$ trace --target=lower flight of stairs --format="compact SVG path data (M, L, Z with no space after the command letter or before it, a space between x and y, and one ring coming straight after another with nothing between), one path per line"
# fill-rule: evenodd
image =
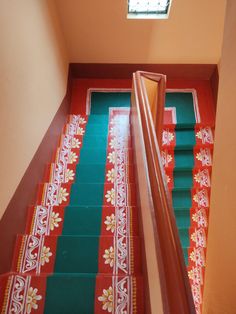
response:
M36 205L29 207L25 233L17 236L14 256L12 264L12 272L0 276L0 305L1 313L71 313L87 314L94 313L144 313L142 273L138 224L132 157L132 146L130 134L129 115L129 108L113 108L108 115L98 115L94 114L89 116L70 115L64 129L51 163L46 166L44 182L39 185Z
M211 127L199 124L185 126L180 124L165 126L163 132L162 161L166 174L167 183L172 197L172 201L181 243L183 250L185 262L187 268L197 314L201 312L202 298L204 282L204 274L206 251L207 239L208 221L210 198L213 140L213 131Z

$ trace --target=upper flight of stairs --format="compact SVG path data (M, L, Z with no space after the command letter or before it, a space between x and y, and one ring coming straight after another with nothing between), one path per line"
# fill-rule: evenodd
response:
M50 164L46 166L44 182L39 184L36 204L29 207L26 225L25 234L17 236L14 257L12 263L12 272L0 276L0 305L1 313L71 313L87 314L98 313L144 313L141 258L133 167L132 148L129 119L129 108L114 108L107 114L92 114L88 116L70 115Z
M197 313L201 313L204 278L204 274L206 251L209 209L210 201L211 176L213 143L213 128L199 124L189 125L177 124L175 125L164 126L163 134L162 157L162 161L166 175L167 184L172 197L172 202L178 230L190 281L196 310Z

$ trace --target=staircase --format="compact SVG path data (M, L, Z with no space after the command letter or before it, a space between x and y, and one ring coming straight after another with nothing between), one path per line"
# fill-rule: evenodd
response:
M104 99L102 103L92 99L91 112L90 116L70 115L64 128L51 163L46 166L44 182L39 185L36 204L29 207L25 233L17 236L11 273L0 275L0 305L1 313L77 313L81 314L100 313L144 313L143 280L142 276L141 255L133 168L132 145L130 133L130 122L129 96L119 93L112 104Z
M208 222L210 199L211 176L213 145L213 130L212 126L196 123L196 110L194 114L193 98L191 93L169 93L166 97L166 106L168 111L165 114L162 149L162 162L165 170L167 183L171 196L177 225L189 278L195 305L196 313L201 313L202 300L204 283L204 273L206 254ZM176 115L176 121L170 118L170 112L172 109Z

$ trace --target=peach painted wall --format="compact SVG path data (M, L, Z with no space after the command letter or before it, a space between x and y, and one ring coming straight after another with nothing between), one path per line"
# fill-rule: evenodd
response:
M222 54L220 66L220 76L215 139L214 162L212 184L212 194L209 227L208 243L206 277L206 281L204 297L204 314L231 314L236 313L236 299L235 295L236 291L236 228L236 172L235 168L236 158L236 139L235 135L236 107L236 39L236 0L228 0Z
M1 217L16 189L51 122L66 92L68 65L68 59L58 21L53 0L2 0L0 12L0 38L1 42L0 57L0 134L1 152L0 175L0 217Z
M70 62L89 63L217 63L219 62L221 49L224 17L225 6L226 0L173 0L169 20L129 20L126 18L127 12L127 0L103 0L99 1L89 0L56 0L60 15L62 26L65 36L69 53Z

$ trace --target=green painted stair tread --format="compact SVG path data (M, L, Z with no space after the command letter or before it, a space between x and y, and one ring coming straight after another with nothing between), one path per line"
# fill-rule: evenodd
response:
M188 266L188 247L182 247L184 255L185 265Z
M102 125L107 128L108 127L109 117L107 114L90 114L88 118L88 124L98 124Z
M192 169L194 166L194 161L193 150L175 150L174 156L175 160L175 171L188 170L192 170Z
M98 184L92 183L90 184L78 183L72 185L71 190L70 201L70 205L81 206L95 206L101 204L103 204L104 192L104 184Z
M190 215L189 210L177 210L179 211L175 211L175 215L177 227L180 228L189 228L190 226Z
M78 235L82 236L87 235L92 235L96 236L100 235L101 228L102 212L102 206L86 207L75 207L69 206L65 208L65 212L63 228L62 235Z
M97 163L106 164L107 152L106 148L88 148L82 147L80 154L79 163L79 165L86 164L90 164Z
M176 108L176 112L177 122L176 128L180 128L186 126L194 126L196 122L194 110L193 96L191 92L167 92L166 95L166 102L165 106L168 107L174 107Z
M86 237L74 236L59 236L57 242L57 250L55 263L54 270L55 273L97 273L98 269L98 261L99 241L99 237L91 236Z
M91 97L91 104L92 102L91 110L91 114L108 114L109 112L109 107L129 107L130 105L130 101L131 93L129 92L121 92L111 93L105 92L107 93L96 92L92 92Z
M94 313L94 302L95 294L96 278L96 274L76 275L71 276L61 275L56 274L51 276L47 278L47 286L44 313L49 314L82 313L87 314Z
M105 249L109 249L114 240L112 236L63 236L65 235L57 237L57 248L54 269L54 273L98 273L99 257L99 252L103 254ZM131 236L130 240L137 249L139 242L139 236ZM113 268L109 268L105 272L109 274L113 272ZM102 242L104 246L105 245L104 249L99 248ZM102 265L99 267L103 267Z
M176 130L175 135L176 133L176 145L175 150L187 150L191 149L195 146L196 142L195 135L195 131L192 129L179 129L181 130Z
M102 126L104 125L98 124L92 124L88 123L86 127L86 131L85 136L94 136L92 135L106 136L108 133L108 126L106 125Z
M193 184L192 171L188 171L190 170L186 171L174 171L174 187L177 191L178 188L189 189L187 188L192 188Z
M173 207L176 208L176 207L191 208L192 205L191 190L187 189L179 190L173 189L172 192L172 199Z
M81 164L79 163L76 168L76 174L75 183L104 183L105 177L105 170L106 172L105 164Z
M99 148L103 148L107 147L107 143L108 139L106 134L106 136L93 135L89 135L91 136L84 136L83 141L83 145L81 151L85 148L95 148L95 147Z
M178 228L178 230L179 234L182 247L189 247L190 243L189 234L189 229L187 228Z

